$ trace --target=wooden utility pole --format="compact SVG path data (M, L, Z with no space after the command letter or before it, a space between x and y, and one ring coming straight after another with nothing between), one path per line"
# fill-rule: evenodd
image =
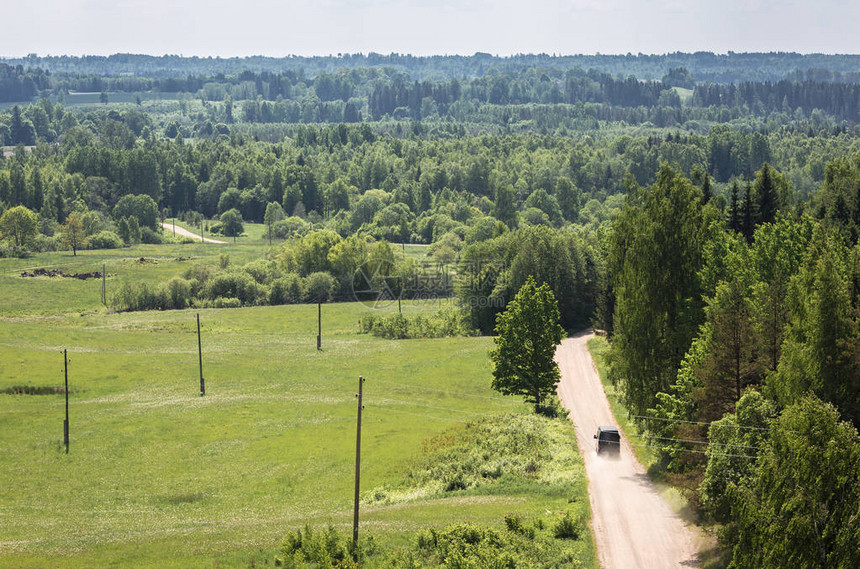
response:
M64 442L66 453L67 455L69 452L69 446L70 442L69 437L69 399L68 376L68 365L67 350L64 348L64 372L65 394L65 417L63 431L64 429Z
M352 544L353 556L357 556L358 529L359 519L359 501L360 479L360 458L361 436L361 423L363 406L362 401L363 385L365 378L359 376L359 390L356 396L358 400L357 425L356 450L355 473L354 513L353 528L353 540Z
M321 351L321 303L322 302L318 301L318 326L317 345L317 349Z
M203 373L202 358L202 346L201 337L200 320L199 313L197 313L197 325L198 345L199 367L200 389L200 395L203 396L205 395L205 386Z

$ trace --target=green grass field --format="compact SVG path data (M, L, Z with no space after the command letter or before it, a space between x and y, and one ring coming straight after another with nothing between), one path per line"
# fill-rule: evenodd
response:
M362 494L402 486L427 440L456 425L506 413L529 414L529 408L516 398L502 397L490 389L489 337L390 341L357 334L358 320L372 310L358 302L323 306L323 351L316 351L316 305L200 310L207 395L199 396L195 310L113 314L100 305L100 281L18 277L24 268L58 266L67 272L92 271L107 265L109 288L121 279L160 281L183 272L191 262L216 262L220 252L239 264L265 253L267 247L252 236L236 244L140 246L122 250L40 254L27 260L0 260L0 488L0 567L243 567L269 564L287 531L307 525L333 525L346 535L351 527L357 386L359 374L365 376L362 457ZM445 493L389 502L370 501L362 507L362 533L386 544L409 544L418 530L468 520L502 529L505 513L554 517L575 500L587 511L586 489L578 455L558 476L567 486L536 481ZM60 387L63 383L63 348L69 351L71 447L67 456L62 445L63 395L4 395L11 386ZM590 535L579 543L578 556L586 566L596 566ZM432 306L404 303L404 310L431 310ZM573 443L572 428L561 427Z

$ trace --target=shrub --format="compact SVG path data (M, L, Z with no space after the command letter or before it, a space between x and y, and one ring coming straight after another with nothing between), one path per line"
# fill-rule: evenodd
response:
M189 267L185 272L183 277L187 280L195 280L204 285L211 277L215 271L212 265L196 264Z
M175 277L166 283L167 295L171 304L171 308L176 309L183 309L190 305L191 301L191 284L185 279L179 277Z
M217 308L237 308L241 307L242 303L238 298L224 297L217 297L212 303L212 307Z
M222 297L239 299L242 304L251 305L255 304L258 290L255 282L251 276L243 272L223 272L217 274L209 280L205 287L204 292L205 297L212 300Z
M316 272L311 274L305 279L304 288L306 301L311 302L325 302L331 299L332 294L335 288L336 282L333 276L327 272Z
M66 246L62 242L61 235L47 236L40 234L38 234L31 240L30 245L33 251L46 252L58 251L66 249Z
M276 264L269 260L259 259L245 264L243 270L253 277L255 281L261 284L265 283L269 284L273 280L281 276Z
M417 315L405 316L401 314L367 315L360 322L360 333L368 333L375 336L390 339L436 338L473 335L475 332L467 324L467 318L463 311L454 307L446 307L430 315Z
M22 246L17 246L13 245L8 247L0 245L0 258L27 258L31 256L32 252L26 248Z
M363 556L360 547L357 561L352 558L348 541L341 538L333 527L329 526L327 530L320 532L314 532L310 526L305 526L304 530L298 530L294 533L288 535L281 549L281 555L275 558L275 566L298 567L308 567L350 569L359 567Z
M112 309L119 312L130 311L137 311L170 308L170 303L165 286L161 286L154 290L149 287L146 283L130 283L126 280L118 288L112 297L110 303Z
M163 244L163 239L161 234L150 228L143 225L140 229L141 238L141 242L145 244Z
M294 273L289 273L284 276L276 279L271 284L271 288L269 296L269 304L274 305L290 304L301 303L304 297L303 280Z
M272 227L273 237L281 239L286 239L293 236L302 234L308 231L312 227L309 223L299 217L293 216L274 223Z
M558 539L578 539L582 532L584 524L580 518L576 517L576 519L568 510L553 528L554 536Z
M123 247L124 243L120 236L111 231L102 231L93 235L88 238L88 245L90 249L114 249Z

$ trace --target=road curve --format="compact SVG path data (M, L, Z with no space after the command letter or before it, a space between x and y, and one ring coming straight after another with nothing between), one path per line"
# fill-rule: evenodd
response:
M174 231L178 234L184 236L189 237L196 240L200 240L201 236L193 233L189 231L184 228L173 224L163 223L161 224L165 231ZM208 243L220 244L224 244L227 242L203 237L203 242Z
M599 425L616 425L609 404L586 344L592 333L588 331L564 340L555 354L562 374L557 393L575 425L578 446L584 460L588 481L593 528L601 569L665 569L681 567L699 567L696 545L696 530L685 524L662 498L633 453L629 440L622 431L621 456L617 460L596 455L593 437Z

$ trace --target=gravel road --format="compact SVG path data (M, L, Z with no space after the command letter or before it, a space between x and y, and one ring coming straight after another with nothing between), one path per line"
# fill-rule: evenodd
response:
M189 237L196 240L200 240L201 236L193 233L177 225L175 228L175 232L180 235L184 236ZM224 244L227 242L208 238L203 238L203 242L208 243L220 244ZM163 227L165 231L174 231L174 225L167 223L162 223L162 227Z
M586 332L564 340L556 353L562 376L558 389L559 396L575 425L578 447L584 459L587 474L592 515L592 525L601 567L605 569L667 569L681 567L699 567L696 545L696 529L684 523L659 494L633 453L629 440L623 432L620 458L606 458L596 454L593 436L599 425L616 425L586 342L593 334Z

